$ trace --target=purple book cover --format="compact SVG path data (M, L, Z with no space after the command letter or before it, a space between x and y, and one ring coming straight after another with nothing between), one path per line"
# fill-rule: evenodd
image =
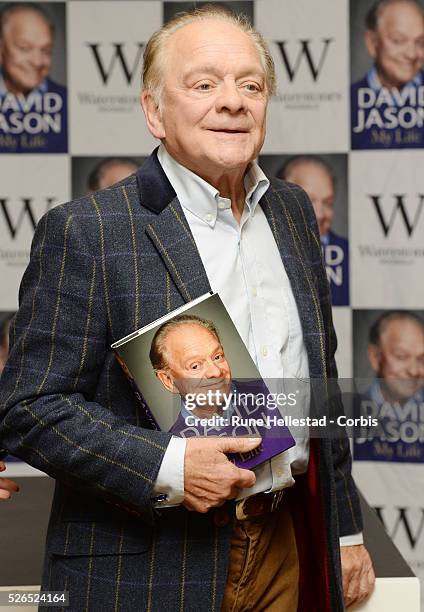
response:
M225 307L217 294L208 294L198 298L116 342L112 346L144 415L145 426L171 432L181 437L206 436L249 437L260 437L263 441L258 448L246 454L235 454L228 456L237 466L249 469L262 463L293 446L295 442L273 397L269 392Z
M266 400L271 396L262 378L257 380L233 380L226 408L209 418L196 417L194 410L190 411L183 402L177 419L169 431L182 437L208 436L255 437L262 437L262 444L256 449L246 454L232 454L228 456L239 467L250 469L264 462L294 446L295 442L287 426L283 424L283 418L278 408Z

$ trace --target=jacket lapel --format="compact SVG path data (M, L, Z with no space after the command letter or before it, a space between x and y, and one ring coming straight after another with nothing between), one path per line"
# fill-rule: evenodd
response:
M192 234L181 206L176 196L167 207L160 213L156 219L147 226L146 232L159 252L168 271L185 301L188 302L212 290Z
M146 228L146 232L161 256L164 264L186 303L210 291L210 285L194 239L181 206L176 196L175 192L158 160L157 148L137 171L137 181L142 205L157 215Z
M300 319L309 362L310 377L320 377L324 375L325 365L322 361L321 343L325 340L323 324L318 295L311 270L308 238L304 232L300 233L291 211L281 196L282 195L271 186L261 200L260 203L269 223L275 239L288 277L292 288Z

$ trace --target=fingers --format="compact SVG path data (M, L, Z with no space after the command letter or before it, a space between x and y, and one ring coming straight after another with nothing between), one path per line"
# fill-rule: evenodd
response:
M248 452L256 448L262 442L261 438L230 437L223 437L217 439L218 443L217 447L224 453L243 453Z
M349 578L346 582L344 580L343 590L345 594L345 603L346 607L349 607L355 603L356 603L359 591L360 577L360 573L355 570L350 573Z
M9 479L5 478L0 478L0 492L5 491L10 493L19 491L19 486L13 481Z
M4 471L6 468L5 463L2 461L0 461L0 472Z
M255 484L256 480L256 474L252 471L240 468L236 468L237 472L237 479L234 485L240 488L246 488L251 487Z
M346 608L354 604L359 603L366 599L372 591L375 581L375 577L372 563L366 548L361 544L356 546L345 546L341 548L342 575L343 579L343 589Z
M359 603L365 600L372 591L374 587L375 583L375 576L374 571L372 565L369 567L364 569L361 573L359 580L357 595L355 603Z
M236 498L240 489L253 486L256 480L254 472L239 468L229 461L225 453L230 452L247 452L260 444L261 440L244 438L233 439L214 438L202 439L191 438L187 440L184 463L184 477L185 497L183 503L188 509L206 513L210 509L224 504L227 500Z

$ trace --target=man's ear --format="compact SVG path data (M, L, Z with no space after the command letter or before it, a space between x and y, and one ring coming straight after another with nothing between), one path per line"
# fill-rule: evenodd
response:
M368 359L371 366L373 370L377 373L379 372L380 368L380 350L378 346L373 344L369 344L368 347Z
M165 138L165 131L160 110L150 91L146 90L141 93L140 102L146 118L147 125L149 130L155 138L160 139Z
M165 389L170 392L175 394L179 393L178 390L174 384L173 378L167 371L163 370L158 370L156 373L157 378L159 379Z
M371 30L366 30L364 37L365 39L365 45L369 54L371 58L375 59L375 58L377 54L377 33Z

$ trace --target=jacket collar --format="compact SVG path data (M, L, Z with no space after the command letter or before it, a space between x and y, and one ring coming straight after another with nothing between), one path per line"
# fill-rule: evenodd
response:
M171 201L175 198L176 194L163 169L157 158L157 152L159 147L157 147L137 171L136 176L141 202L144 207L159 215Z

